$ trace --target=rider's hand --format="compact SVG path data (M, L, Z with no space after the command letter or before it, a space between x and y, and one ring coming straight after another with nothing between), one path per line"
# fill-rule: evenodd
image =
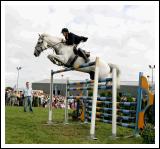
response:
M86 37L82 37L82 40L80 41L85 42L89 39Z
M73 47L77 48L75 47L79 46L77 44L73 44Z

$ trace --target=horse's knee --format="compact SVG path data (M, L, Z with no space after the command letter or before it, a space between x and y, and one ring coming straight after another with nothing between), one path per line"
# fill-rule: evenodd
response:
M54 58L53 55L48 55L47 58L51 60L51 61L55 59Z
M49 55L47 56L49 59L53 58L53 55Z

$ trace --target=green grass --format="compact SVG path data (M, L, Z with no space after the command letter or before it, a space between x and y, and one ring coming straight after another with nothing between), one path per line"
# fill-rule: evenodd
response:
M126 136L129 136L133 134L133 130L131 129L121 127L117 127L117 132L118 138L114 140L110 137L111 135L111 124L107 124L101 123L96 122L96 136L99 140L93 140L89 139L90 124L81 124L77 122L71 123L71 121L69 125L65 125L63 124L64 116L64 110L62 109L54 109L53 112L53 118L56 124L52 125L45 125L48 119L48 108L33 108L34 112L32 113L28 112L24 113L22 107L6 107L5 112L5 143L8 144L142 144L142 140L139 136L138 138L134 137L130 137L126 138Z

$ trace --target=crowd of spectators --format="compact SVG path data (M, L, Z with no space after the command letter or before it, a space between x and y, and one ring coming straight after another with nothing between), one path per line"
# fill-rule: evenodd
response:
M23 91L15 91L11 89L10 90L6 90L5 93L5 105L8 106L23 106L24 98ZM42 91L43 90L33 90L32 102L32 106L35 107L43 107L45 108L49 106L50 96ZM57 95L58 96L53 96L52 100L52 104L53 108L65 108L65 96ZM69 103L70 105L70 102Z
M53 96L52 101L52 107L57 108L65 108L65 97L60 95L56 95L58 96Z
M5 105L12 106L22 106L23 104L23 96L22 91L17 91L19 92L12 90L6 90L5 93Z

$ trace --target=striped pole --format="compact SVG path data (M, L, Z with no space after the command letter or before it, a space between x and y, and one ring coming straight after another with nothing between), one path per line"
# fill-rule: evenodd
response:
M57 74L58 73L70 71L75 70L80 70L78 69L83 68L95 65L95 62L91 62L89 63L85 63L81 65L78 65L74 67L67 68L55 71L52 72L52 74Z
M90 86L88 87L79 87L75 88L77 87L68 88L69 91L82 90L92 90L94 88ZM99 85L98 88L100 90L112 89L112 85L106 85L108 86L104 85Z
M135 136L139 136L138 130L139 132L138 127L138 122L139 112L141 111L141 107L142 93L141 82L141 78L143 75L143 73L141 72L139 72L139 80L138 93L137 102L136 115L136 122L135 133L134 131Z
M112 77L113 78L112 83L112 137L114 137L115 139L116 135L116 121L117 117L116 113L116 109L117 95L117 78L116 73L117 73L115 68L113 68Z
M92 109L91 122L90 133L91 139L96 139L95 136L95 127L96 113L96 105L97 101L98 87L98 82L99 68L99 59L97 56L96 60L95 69L94 81L93 96Z
M82 84L90 84L94 83L94 80L90 80L86 79L86 81L74 82L69 82L69 85L76 85L79 84L77 85ZM113 80L111 79L113 78L102 78L104 79L99 79L98 83L99 82L100 83L104 82L105 83Z
M88 123L87 115L86 111L87 113L86 109L87 105L87 100L83 99L84 103L84 123ZM85 96L88 97L88 90L85 90L87 91L83 91L85 92ZM87 83L88 79L86 79L86 83L85 85L87 88L89 84Z

